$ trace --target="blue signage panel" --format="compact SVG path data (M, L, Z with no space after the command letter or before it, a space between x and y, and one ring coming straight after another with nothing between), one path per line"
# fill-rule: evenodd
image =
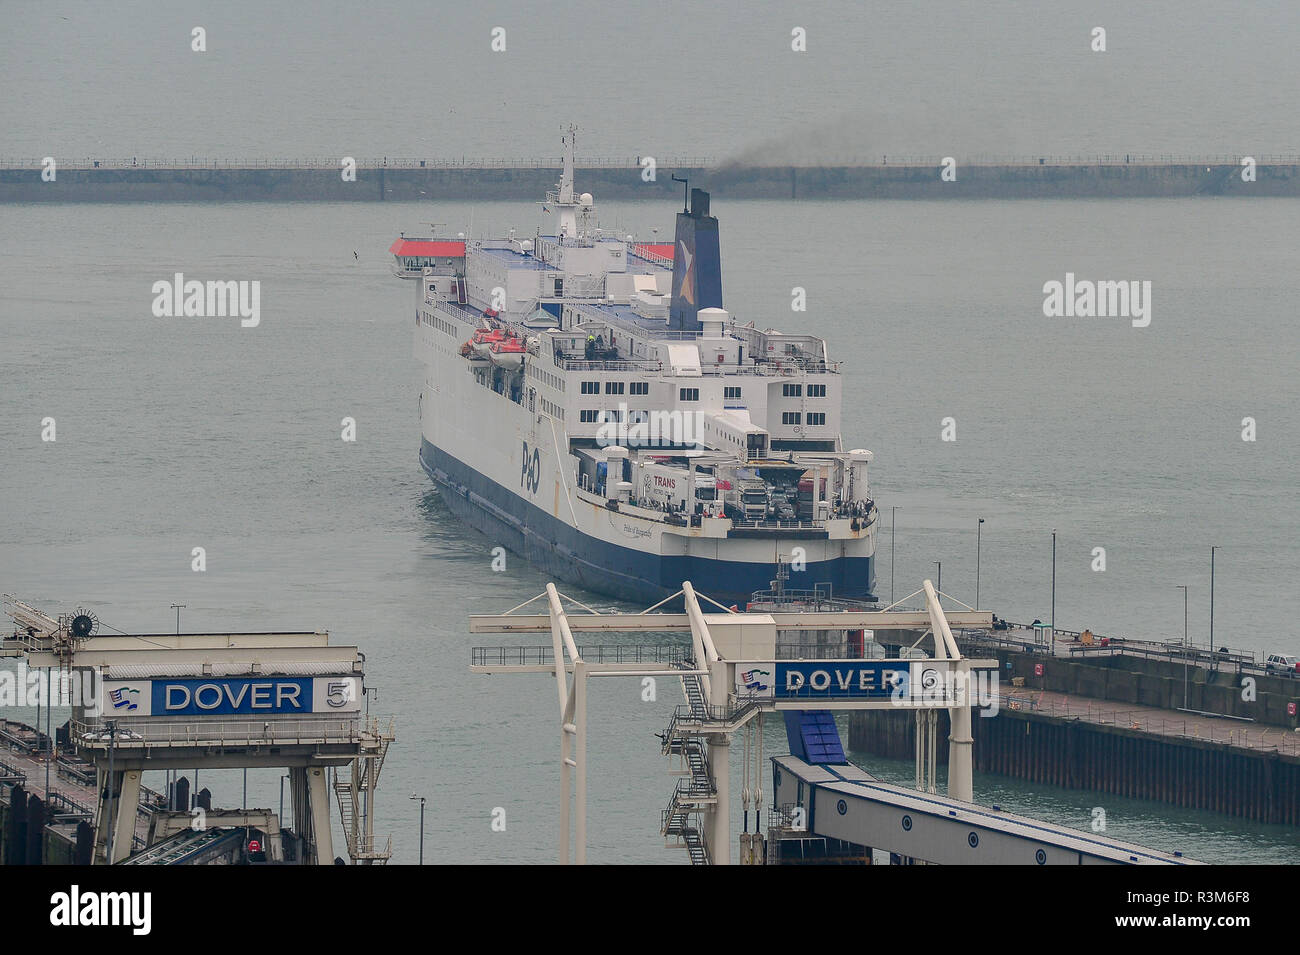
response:
M895 661L846 661L799 662L777 662L774 695L777 699L820 699L839 698L888 699L900 683L905 690L910 676L908 664Z
M152 715L257 715L311 713L313 708L313 681L311 677L299 678L280 677L264 678L233 677L198 679L157 679L152 682Z

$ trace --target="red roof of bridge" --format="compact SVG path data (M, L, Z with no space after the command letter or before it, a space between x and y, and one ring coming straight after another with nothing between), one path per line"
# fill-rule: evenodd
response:
M389 251L395 255L408 256L461 258L465 256L465 241L421 240L400 238L392 244Z
M648 254L671 260L674 258L674 243L667 243L665 244L638 244L634 247L637 255L644 255Z

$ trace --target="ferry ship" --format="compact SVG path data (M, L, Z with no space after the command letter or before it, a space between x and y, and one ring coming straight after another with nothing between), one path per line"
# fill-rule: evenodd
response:
M397 275L415 280L414 352L427 368L420 399L420 461L454 515L551 575L604 595L653 602L677 592L685 579L717 601L742 605L770 583L774 566L788 561L792 586L838 598L873 599L877 511L867 484L871 451L844 449L840 433L842 376L823 339L743 323L723 308L718 219L710 214L709 193L686 185L689 200L676 218L674 244L645 243L598 228L593 195L574 190L574 129L569 127L559 185L545 197L543 211L555 215L552 233L494 239L400 238L391 246Z

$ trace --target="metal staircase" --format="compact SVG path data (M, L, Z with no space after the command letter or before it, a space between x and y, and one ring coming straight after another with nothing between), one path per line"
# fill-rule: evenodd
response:
M376 849L373 831L373 804L369 797L376 789L389 744L393 738L391 722L385 733L373 720L370 729L374 743L366 754L353 760L346 775L335 771L333 786L339 807L342 827L346 840L348 853L353 863L366 865L385 864L391 857L391 835L384 849Z
M710 768L705 741L697 735L697 726L710 720L711 710L706 701L699 675L687 673L680 676L687 702L684 707L678 707L664 736L662 750L665 756L678 756L680 768L669 772L680 776L661 819L661 831L665 838L676 838L674 845L686 847L692 865L707 865L711 862L700 824L700 815L708 807L717 803L717 792ZM692 661L684 661L678 665L685 669L694 669Z

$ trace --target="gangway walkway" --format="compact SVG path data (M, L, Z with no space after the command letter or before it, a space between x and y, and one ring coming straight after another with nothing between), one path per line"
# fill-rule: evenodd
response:
M116 865L184 865L199 862L199 857L210 858L235 852L243 845L244 833L243 828L214 828L200 831L185 830L170 838L121 861Z
M1112 839L1101 833L1089 833L947 797L883 783L853 765L814 765L794 756L772 757L774 804L784 810L800 807L807 832L930 863L978 865L1037 864L1199 865L1177 852L1164 852Z

